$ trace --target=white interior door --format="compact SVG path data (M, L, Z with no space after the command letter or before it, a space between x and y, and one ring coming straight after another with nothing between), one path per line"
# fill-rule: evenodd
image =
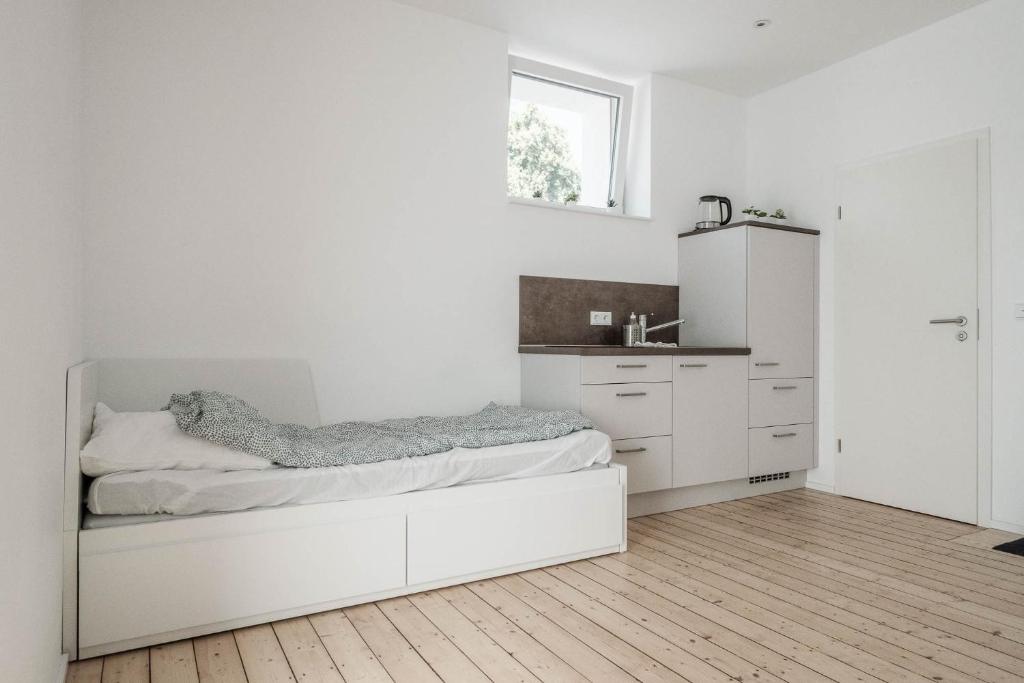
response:
M978 401L978 138L950 141L848 169L840 173L841 220L837 224L835 256L836 427L842 446L835 465L838 494L973 523L977 521Z

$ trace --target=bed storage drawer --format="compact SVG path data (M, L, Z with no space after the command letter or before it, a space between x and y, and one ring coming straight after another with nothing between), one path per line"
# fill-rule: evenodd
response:
M562 557L565 561L579 554L595 555L597 550L617 551L624 541L624 495L618 466L608 468L501 483L494 495L482 499L474 486L458 487L462 501L410 511L408 519L408 582L409 586L442 581L447 585L477 578L513 572L528 566L542 566Z
M665 382L598 385L586 385L581 388L581 412L593 421L597 429L608 434L613 440L668 435L672 434L672 383Z
M584 356L581 360L581 384L633 383L638 382L666 382L672 379L671 356L639 356Z
M399 588L405 584L405 514L338 520L322 524L259 531L259 512L85 531L81 533L79 631L79 646L90 657L88 648L234 620ZM252 525L252 533L240 533L239 524Z
M749 427L761 427L788 424L809 423L813 422L814 380L809 378L773 379L753 380L749 381Z
M748 476L754 476L810 469L813 465L813 425L794 425L749 429Z

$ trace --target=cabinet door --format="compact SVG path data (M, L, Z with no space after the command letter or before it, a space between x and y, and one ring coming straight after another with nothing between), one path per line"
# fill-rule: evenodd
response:
M750 379L812 377L814 373L814 302L817 237L811 235L767 229L749 228L748 233L748 344L752 351L750 358Z
M678 487L747 478L747 358L743 356L677 356L673 363L673 486Z

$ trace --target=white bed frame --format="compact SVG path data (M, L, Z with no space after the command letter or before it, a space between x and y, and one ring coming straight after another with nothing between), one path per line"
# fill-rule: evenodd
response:
M83 484L78 454L90 435L94 406L100 400L116 410L155 410L163 406L172 392L199 388L216 389L244 396L273 421L320 424L308 365L302 360L134 360L92 360L68 371L64 541L63 642L70 659L86 658L425 590L625 550L626 469L618 465L566 474L453 487L370 499L226 513L88 530L81 529Z

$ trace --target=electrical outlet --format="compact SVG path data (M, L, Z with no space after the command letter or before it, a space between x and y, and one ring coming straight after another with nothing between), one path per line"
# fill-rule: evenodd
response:
M1014 305L1014 310L1015 318L1020 319L1024 319L1024 303L1018 303Z
M612 324L612 316L611 312L591 311L590 314L590 325L609 326Z

